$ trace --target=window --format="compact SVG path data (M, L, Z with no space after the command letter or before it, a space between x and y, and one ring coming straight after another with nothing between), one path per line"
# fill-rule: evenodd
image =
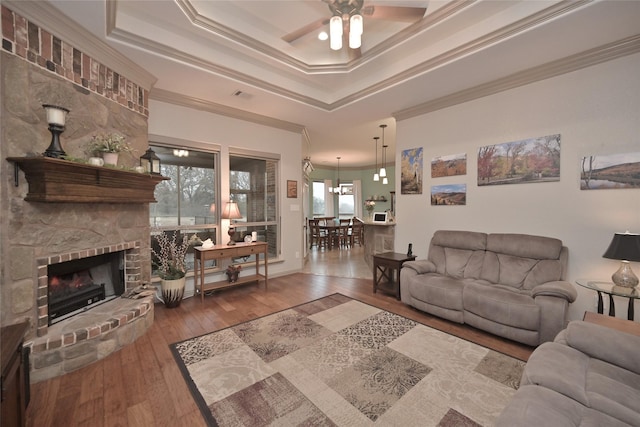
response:
M325 186L324 182L320 181L313 181L312 185L313 207L313 216L325 216Z
M151 239L151 245L158 245L154 236L160 233L178 233L178 239L183 235L197 234L201 240L210 239L216 242L219 219L219 211L216 207L218 182L216 167L218 154L204 151L188 150L188 156L174 155L174 148L159 146L150 146L161 159L161 174L171 179L160 182L155 189L155 197L158 202L149 204L150 224L153 229ZM187 267L193 272L193 248L187 253ZM206 266L210 267L214 265L212 261Z
M279 246L280 240L278 222L279 217L278 206L278 168L279 158L267 158L246 153L239 154L231 153L229 158L230 166L230 198L237 203L243 219L234 220L236 228L234 239L238 241L243 241L244 237L255 231L258 235L258 240L268 243L268 257L276 257L279 253ZM245 262L250 260L244 258Z
M352 218L355 214L355 207L353 191L353 184L340 184L340 192L338 196L338 212L339 218Z

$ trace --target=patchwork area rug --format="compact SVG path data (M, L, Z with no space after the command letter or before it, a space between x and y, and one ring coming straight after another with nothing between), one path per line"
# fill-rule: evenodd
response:
M517 388L524 364L518 360L339 294L330 296L225 329L170 345L175 357L205 418L210 425L231 426L303 425L324 426L491 426Z

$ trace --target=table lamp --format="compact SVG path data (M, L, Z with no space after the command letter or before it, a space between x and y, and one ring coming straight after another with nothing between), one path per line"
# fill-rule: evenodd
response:
M613 238L608 248L603 256L604 258L620 260L621 262L620 268L612 275L612 279L615 285L623 287L632 288L638 285L639 280L632 270L630 265L630 261L640 261L640 234L627 232L623 233L615 233Z
M234 219L238 219L242 218L237 202L229 201L231 202L227 202L221 214L221 219L228 219L232 220L229 227L228 234L230 238L228 245L235 245L235 241L233 239L235 232L235 225L233 222Z

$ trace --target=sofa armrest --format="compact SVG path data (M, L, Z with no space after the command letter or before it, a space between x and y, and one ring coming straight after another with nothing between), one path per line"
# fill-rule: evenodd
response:
M402 266L410 268L417 272L419 274L423 274L432 272L436 272L436 267L434 263L428 260L416 260L404 262Z
M547 282L537 286L530 291L533 298L540 296L551 296L565 298L570 303L574 302L577 297L577 291L573 285L566 281L554 281L550 282Z
M640 375L640 358L638 358L638 350L640 347L640 337L634 335L619 331L600 325L582 321L571 321L567 327L565 336L567 344L571 347L591 357L610 363Z

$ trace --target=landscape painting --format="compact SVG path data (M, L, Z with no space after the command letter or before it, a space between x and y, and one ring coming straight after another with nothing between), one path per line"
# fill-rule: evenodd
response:
M527 139L496 145L481 147L478 152L478 186L509 184L549 182L560 180L560 134Z
M403 150L401 158L401 194L422 194L423 170L423 147L418 148Z
M446 185L431 186L431 205L466 205L466 184L450 184Z
M581 174L580 187L582 190L605 189L640 188L640 152L633 153L619 154L604 156L591 156L583 157L581 161Z
M466 175L467 171L467 158L466 153L453 155L436 157L431 160L431 177L433 178L462 175Z

